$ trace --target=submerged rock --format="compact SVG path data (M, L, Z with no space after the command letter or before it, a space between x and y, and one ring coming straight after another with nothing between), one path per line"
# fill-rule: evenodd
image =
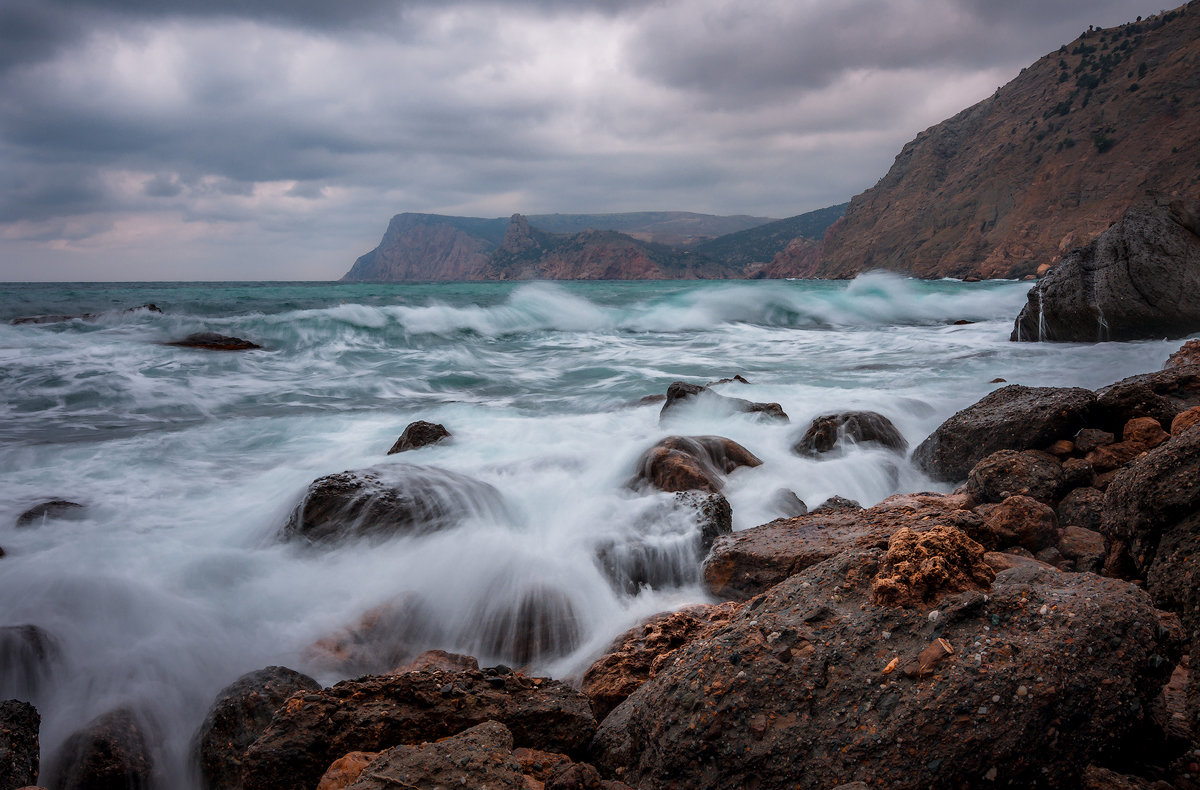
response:
M34 705L15 699L0 702L0 788L19 788L36 784L39 773L39 739L40 717Z
M758 403L743 399L720 395L708 387L678 381L671 384L668 389L665 402L660 412L660 420L666 418L671 411L686 403L711 404L717 409L730 414L737 413L752 413L764 420L783 422L789 422L788 416L778 403Z
M167 342L163 345L209 350L226 351L235 351L261 349L262 346L241 338L209 332L192 333L182 340Z
M18 696L23 698L37 693L46 681L54 665L59 659L61 654L57 641L41 627L29 624L0 627L0 697Z
M648 485L661 491L672 492L693 490L718 494L723 487L723 476L742 466L757 467L763 462L741 445L727 438L716 436L668 436L644 452L638 460L635 476L631 482L632 486Z
M581 622L571 597L558 588L544 584L532 584L517 590L497 590L495 594L484 595L476 605L471 617L470 647L478 654L522 665L566 655L577 647L583 634Z
M902 452L907 449L907 442L889 419L880 414L870 411L852 411L816 417L802 437L792 448L795 453L806 456L817 457L847 443L856 444L870 443Z
M151 786L153 764L145 733L131 710L121 708L99 716L68 738L61 748L54 762L52 790L75 790L82 787L91 790L145 790Z
M1029 292L1028 301L1016 320L1010 340L1086 342L1178 337L1200 330L1200 203L1157 195L1129 209L1119 220L1089 244L1068 254Z
M415 449L440 442L451 437L450 433L443 425L424 421L416 421L409 424L389 450L388 455Z
M39 525L49 520L74 520L84 517L86 510L85 506L68 500L55 499L42 502L30 508L19 515L14 523L18 527L30 527Z
M357 623L339 632L319 640L307 650L306 658L316 669L350 676L381 673L392 671L411 659L428 645L440 641L443 629L426 600L415 593L409 592L365 612Z

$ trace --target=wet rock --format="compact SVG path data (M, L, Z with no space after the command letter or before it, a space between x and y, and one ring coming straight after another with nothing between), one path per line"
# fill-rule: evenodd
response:
M1077 432L1074 442L1076 450L1081 453L1086 454L1100 447L1113 444L1117 439L1112 433L1095 428L1084 428Z
M122 708L106 713L90 722L81 730L74 733L64 743L54 761L54 770L50 772L55 778L50 790L74 790L81 787L90 790L142 790L151 786L153 765L144 731L130 710Z
M408 425L387 453L389 455L426 446L440 442L450 437L450 433L443 425L424 421L415 421Z
M982 526L977 530L971 530L970 534L989 550L1006 549L1013 547L1021 547L1034 554L1058 543L1058 522L1054 510L1047 505L1029 497L1017 495L1006 498L1003 502L979 506L976 510L983 518Z
M807 514L809 512L806 504L790 489L780 488L773 495L771 499L771 506L774 511L781 514L785 518L791 518Z
M699 404L710 405L716 409L730 414L737 413L754 413L759 419L768 421L789 422L788 416L778 403L758 403L739 398L735 398L721 395L707 387L676 381L669 386L664 404L660 413L660 420L666 418L669 413L683 404Z
M437 670L454 672L463 671L478 671L480 668L477 660L472 656L448 652L440 649L426 651L417 656L414 660L393 670L393 674L402 674L408 672Z
M1084 772L1080 786L1081 790L1160 790L1161 785L1140 777L1121 774L1111 770L1094 765L1089 765Z
M815 457L847 444L859 444L870 443L901 452L907 449L908 443L889 419L880 414L870 411L853 411L821 416L814 419L802 437L792 448L793 452L803 456Z
M1164 369L1171 368L1181 367L1189 365L1200 365L1200 339L1187 340L1176 352L1170 355L1167 361L1163 365Z
M1086 459L1096 472L1103 473L1121 467L1138 456L1164 442L1169 436L1156 419L1144 417L1130 419L1124 427L1121 441L1096 448L1087 454Z
M822 502L810 512L817 513L825 513L854 511L863 510L862 505L857 501L836 495L828 498Z
M732 602L718 605L702 605L679 611L655 615L617 638L605 653L584 672L581 689L591 701L598 720L602 721L609 712L656 673L680 647L708 635L728 621L740 605Z
M14 523L18 527L29 527L38 526L49 520L75 520L83 518L87 512L85 506L74 502L60 499L55 499L40 503L30 508L19 515Z
M77 319L89 321L99 319L104 314L90 313L71 315L41 315L15 318L10 323L14 325L58 323ZM162 310L152 303L148 303L135 307L128 308L123 312L130 313L144 310L149 312L162 314Z
M1153 560L1145 574L1148 590L1158 606L1179 612L1185 630L1190 636L1190 653L1193 658L1200 655L1200 512L1185 517L1166 530L1155 549ZM1186 694L1187 726L1195 733L1200 733L1200 679L1192 677L1188 681Z
M1200 207L1195 200L1174 200L1158 194L1128 209L1124 215L1092 242L1068 254L1029 292L1028 301L1016 321L1010 340L1088 342L1185 336L1200 329Z
M1040 451L1027 451L1001 450L989 455L974 466L968 474L968 492L978 503L999 502L1013 495L1023 495L1051 505L1056 503L1064 486L1063 470L1059 461L1051 455Z
M192 333L182 340L163 343L164 345L208 350L225 351L235 351L261 349L262 346L241 338L209 332Z
M518 762L512 757L513 736L507 727L497 721L488 721L436 742L396 746L381 753L350 787L354 790L394 790L398 788L444 788L455 787L488 788L492 790L527 790Z
M306 659L317 670L345 675L376 674L391 671L405 663L430 643L436 643L441 637L441 629L428 603L416 593L407 593L364 613L358 622L348 628L317 641L307 650Z
M573 602L563 590L544 584L533 584L519 590L497 590L495 594L483 596L470 617L477 626L473 631L470 646L478 654L521 665L566 655L578 646L583 630Z
M285 541L299 541L310 545L327 544L358 538L384 539L401 535L418 535L450 527L471 516L501 519L505 514L503 497L494 487L464 475L438 468L403 464L396 464L378 468L327 475L313 482L283 528L281 536Z
M1096 418L1105 429L1118 433L1129 420L1140 417L1154 418L1163 426L1169 426L1176 415L1192 407L1200 406L1200 366L1185 366L1129 377L1097 391Z
M1063 481L1063 489L1068 491L1075 488L1092 486L1095 474L1092 465L1082 458L1068 458L1062 463Z
M995 572L983 561L984 549L958 528L938 525L919 533L905 527L890 536L887 552L871 585L871 599L874 604L885 606L921 607L931 605L947 594L972 590L987 591L995 577Z
M62 656L57 642L46 630L34 625L0 626L0 697L18 696L23 698L37 693L46 681L55 664Z
M723 488L723 476L742 466L757 467L763 462L741 445L727 438L716 436L670 436L661 440L642 454L637 463L637 470L630 486L637 487L647 485L662 491L671 492L695 490L717 493Z
M579 753L595 731L595 722L587 698L558 681L513 672L503 676L504 685L494 685L484 672L422 672L399 675L370 676L342 682L322 691L295 696L281 709L263 735L248 749L243 759L243 787L247 790L307 790L315 786L331 761L352 751L378 751L402 744L414 744L446 737L491 720L504 724L512 733L516 745L568 754Z
M1056 511L1058 522L1063 527L1072 526L1081 527L1091 531L1099 531L1103 515L1104 501L1104 493L1098 489L1089 487L1075 488L1065 496L1059 504Z
M998 574L987 595L973 589L938 600L937 612L878 606L871 602L871 584L883 564L884 550L850 550L787 579L739 611L712 637L682 646L672 660L605 718L593 743L594 762L602 771L624 770L622 781L642 787L830 788L853 780L888 788L964 787L1003 786L1074 787L1088 764L1117 747L1138 726L1178 655L1177 634L1163 629L1146 593L1127 583L1088 574L1066 574L1040 567L1016 568ZM918 657L939 637L955 651L922 678L884 671Z
M976 403L949 418L917 447L912 457L914 463L933 478L951 482L965 479L974 465L997 450L1029 450L1048 446L1058 439L1075 435L1080 428L1086 427L1096 400L1096 394L1081 388L1032 388L1019 385L1011 385L993 391Z
M317 786L317 790L343 790L355 782L366 768L379 756L379 752L368 752L354 751L334 761L322 777Z
M0 788L16 788L36 784L39 772L39 740L40 716L32 704L15 699L0 702Z
M298 692L320 690L321 685L306 675L281 666L270 666L243 675L219 693L194 738L193 753L204 787L216 790L238 790L241 786L241 758L246 749L255 741L270 722L275 712L289 697Z
M1193 407L1176 415L1173 419L1170 426L1170 433L1173 435L1180 433L1190 428L1198 422L1200 422L1200 407Z

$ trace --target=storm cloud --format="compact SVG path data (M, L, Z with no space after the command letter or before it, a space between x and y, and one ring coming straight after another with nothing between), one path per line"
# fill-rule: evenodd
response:
M784 217L845 200L882 177L902 144L921 130L984 98L1033 60L1075 37L1090 25L1110 26L1159 10L1131 0L993 3L982 0L687 0L654 3L550 0L430 1L217 0L0 0L0 277L7 279L324 279L340 277L356 256L374 246L392 214L406 210L498 217L513 213L679 210Z

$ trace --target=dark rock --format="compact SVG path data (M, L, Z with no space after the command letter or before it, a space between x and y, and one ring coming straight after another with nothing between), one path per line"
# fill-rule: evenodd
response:
M36 784L39 772L39 740L40 716L32 704L15 699L0 702L0 787L8 790Z
M449 527L470 516L502 517L505 512L503 497L494 487L469 477L440 468L400 464L328 475L313 482L283 529L281 538L315 544L331 543L352 538L386 539L398 535L417 535Z
M523 665L566 655L577 647L583 632L579 616L571 599L562 589L546 584L533 584L516 591L505 588L492 595L484 595L471 614L471 621L477 625L472 631L471 649L477 654Z
M121 708L102 715L93 720L66 740L54 761L54 770L50 772L55 779L50 790L142 790L151 786L153 766L146 735L131 711Z
M871 443L902 452L907 449L908 443L889 419L878 413L869 411L855 411L828 415L815 418L803 436L793 447L793 452L803 456L816 457L846 443L856 444Z
M806 504L790 489L780 488L773 495L771 499L771 506L774 511L781 514L785 518L791 518L807 514L809 512Z
M1128 421L1124 427L1122 441L1100 447L1088 453L1086 459L1092 466L1095 472L1102 474L1120 467L1147 451L1157 446L1167 439L1169 435L1155 418L1137 417Z
M89 321L98 319L103 314L91 313L73 315L42 315L16 318L11 321L12 325L58 323L77 319ZM162 314L162 310L152 303L150 303L130 308L124 311L130 313L142 310Z
M1058 548L1063 556L1073 561L1077 571L1100 572L1103 565L1106 552L1104 536L1098 532L1077 525L1069 525L1062 529Z
M452 787L489 788L493 790L527 790L519 764L512 756L513 736L507 727L497 721L488 721L436 742L395 746L384 751L370 763L350 787L354 790L394 790L398 788L447 788Z
M164 343L164 345L199 349L223 351L235 351L261 349L262 346L240 338L210 332L192 333L182 340Z
M987 595L971 589L933 602L938 612L878 606L871 602L871 585L883 561L883 550L850 550L787 579L742 608L713 637L688 644L604 720L593 743L593 761L603 771L623 770L622 780L638 787L776 788L828 788L852 781L899 789L991 786L1075 787L1086 765L1116 749L1141 721L1179 656L1178 631L1163 629L1146 593L1123 581L1036 567L1018 567L998 574ZM908 678L896 670L922 655L936 639L944 639L956 651L923 676Z
M994 391L973 405L957 413L947 420L917 447L912 456L913 463L934 478L951 482L965 479L973 465L997 450L1029 450L1048 446L1060 438L1072 436L1089 421L1096 398L1095 394L1083 388L1032 388L1019 385L1010 385Z
M727 438L716 436L669 436L660 441L642 454L637 463L637 471L630 485L634 487L646 485L668 492L695 490L718 493L723 486L722 477L740 466L757 467L763 462L741 445Z
M1129 420L1141 417L1153 418L1163 426L1169 426L1176 415L1190 408L1200 405L1200 367L1186 366L1129 377L1097 391L1096 418L1104 428L1118 434Z
M1180 367L1191 365L1200 365L1200 339L1194 339L1186 342L1175 352L1170 355L1167 361L1163 365L1164 369Z
M979 530L972 530L969 534L989 550L1008 550L1014 547L1020 547L1034 554L1046 548L1057 545L1058 539L1058 523L1054 510L1045 504L1026 496L1016 495L1007 498L1000 503L981 505L975 509L984 519Z
M1064 491L1081 487L1088 487L1092 486L1095 474L1093 466L1084 459L1074 458L1067 458L1062 465Z
M1085 454L1094 450L1100 447L1113 444L1116 440L1114 434L1094 428L1084 428L1077 432L1074 441L1075 447L1078 452Z
M660 420L666 417L669 412L685 403L698 403L713 404L715 408L728 413L754 413L761 419L788 423L788 417L778 403L757 403L742 399L720 395L707 387L677 381L671 384L667 391L666 400L660 413Z
M1092 531L1099 531L1101 524L1104 506L1104 492L1092 487L1081 487L1073 490L1066 495L1058 505L1056 512L1059 524L1064 527L1073 526L1082 527Z
M407 426L388 452L389 455L437 443L449 438L451 434L443 425L424 421L414 421Z
M307 651L306 659L316 670L348 676L379 673L391 671L412 659L428 645L440 641L442 630L428 603L416 593L409 592L365 612L356 624L317 641Z
M45 682L56 662L60 659L61 653L56 640L42 628L29 624L0 627L0 697L17 696L24 697L36 694Z
M1200 329L1200 207L1195 200L1174 200L1158 195L1130 208L1120 219L1089 244L1068 254L1029 292L1028 301L1016 321L1011 340L1085 342L1180 337Z
M415 744L445 737L493 719L511 729L515 745L575 755L586 745L596 727L587 697L558 681L512 673L503 676L504 686L493 686L484 672L430 672L366 677L345 681L325 690L292 698L293 702L278 712L271 724L243 756L243 787L247 790L311 790L333 760L352 751L377 751L401 744Z
M16 527L28 527L40 525L48 520L76 520L84 517L86 510L85 506L71 501L56 499L43 502L30 508L18 516L16 523Z
M1194 513L1175 524L1164 534L1156 548L1154 559L1146 573L1147 588L1157 605L1180 613L1184 629L1190 638L1190 653L1194 660L1200 653L1200 513ZM1191 672L1186 687L1187 724L1193 733L1200 732L1200 680Z
M1170 425L1170 433L1173 435L1181 433L1190 428L1200 421L1200 407L1193 407L1177 415L1172 421Z
M1144 778L1122 774L1094 765L1088 765L1083 774L1079 790L1159 790L1162 786Z
M282 666L271 666L245 674L220 692L193 740L193 756L198 766L204 787L214 790L239 790L241 786L241 758L245 751L269 725L276 710L294 693L319 691L322 686L308 676Z
M999 502L1013 495L1027 496L1052 506L1057 502L1064 485L1062 465L1052 455L1036 450L1028 451L1000 450L984 458L971 469L968 476L968 492L976 502Z
M728 377L713 381L711 381L705 386L709 387L736 382L749 385L751 383L740 374L736 374L731 378Z
M840 512L863 510L862 505L856 501L836 495L828 498L822 502L810 512L817 513Z
M448 652L440 649L426 651L417 656L414 660L393 670L394 674L402 674L407 672L440 670L452 672L467 671L478 671L480 668L477 660L472 656Z

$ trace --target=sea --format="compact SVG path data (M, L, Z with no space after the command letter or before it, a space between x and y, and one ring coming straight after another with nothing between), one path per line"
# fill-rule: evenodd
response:
M741 443L765 463L730 473L724 485L737 531L786 515L776 492L790 489L811 508L835 494L869 506L897 492L951 489L926 477L901 454L871 445L849 446L816 460L791 451L814 416L869 409L889 417L913 448L946 418L1005 383L1096 388L1160 366L1181 341L1086 344L1013 343L1008 338L1031 283L924 281L871 272L850 281L750 281L374 284L311 282L7 283L0 292L0 698L29 699L42 715L43 784L54 781L54 756L69 734L108 710L130 708L147 731L161 788L197 788L192 741L218 691L244 673L273 664L295 668L328 685L364 670L329 645L354 646L375 612L420 609L409 632L389 634L409 653L433 647L477 656L483 667L502 663L574 681L617 635L653 613L711 600L701 584L690 511L673 497L629 486L641 453L668 435L721 435ZM496 491L503 506L474 508L437 531L314 545L282 539L284 526L314 479L348 470L402 475L412 464L478 480ZM705 403L660 417L660 403L642 401L678 380L701 384L737 376L744 378L713 386L722 395L782 405L791 422L764 422ZM441 423L453 434L447 442L389 456L386 451L415 419ZM262 350L218 352L165 345L199 331L253 340ZM674 566L643 584L611 563L630 555ZM20 514L48 499L83 505L18 527ZM19 626L36 626L48 644L32 649ZM531 628L544 637L532 651L522 642ZM41 323L11 323L31 316L59 316Z

